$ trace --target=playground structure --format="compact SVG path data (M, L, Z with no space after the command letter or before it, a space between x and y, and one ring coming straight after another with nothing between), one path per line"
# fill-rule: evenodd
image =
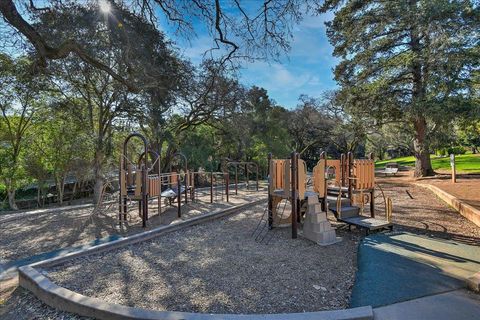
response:
M210 204L220 200L230 202L230 175L228 167L235 165L235 195L238 195L238 166L245 166L245 182L248 191L249 182L248 171L248 166L254 166L256 170L256 183L255 190L259 190L259 182L258 165L253 162L229 162L226 172L189 171L187 156L179 152L174 153L171 160L181 160L182 165L174 169L172 162L170 164L170 173L161 173L160 155L149 148L148 140L140 133L131 133L124 141L122 154L120 158L119 183L119 223L127 222L127 204L131 201L138 201L139 215L142 219L142 226L146 228L149 217L149 202L157 200L157 212L159 216L162 211L162 198L166 205L171 205L176 201L177 215L180 219L182 212L182 195L184 195L184 204L198 201L197 197L199 193L205 191L209 192ZM128 147L130 142L133 137L139 138L142 142L142 152L136 162L128 156ZM195 183L202 178L209 187L196 188ZM102 190L101 202L105 199L104 194L106 190Z
M268 214L268 229L286 224L291 224L292 232L292 238L298 238L298 226L308 210L313 211L309 206L314 204L312 196L317 197L324 212L330 210L338 221L348 224L350 229L352 225L366 230L368 235L369 231L387 228L392 229L391 217L392 211L392 202L390 198L386 199L382 191L385 204L386 220L375 219L375 167L372 155L367 159L354 159L353 154L341 155L340 159L328 159L325 151L320 155L320 159L313 169L312 176L313 181L311 190L307 190L308 175L306 165L296 152L292 152L290 159L273 159L271 153L268 158L269 169L268 204L267 210ZM291 215L284 217L285 205L281 211L279 204L283 201L291 203ZM368 202L370 206L370 217L364 216L364 207Z
M150 199L157 198L158 212L161 212L161 179L160 156L148 149L148 143L145 137L138 133L133 133L125 138L123 145L123 152L120 158L119 183L120 187L119 206L119 219L120 223L127 221L127 204L129 200L138 201L139 205L139 215L142 219L142 225L145 229L148 219L148 203ZM129 159L128 154L128 142L135 137L141 139L143 143L143 152L136 163ZM153 162L151 167L148 166L148 156L153 156Z

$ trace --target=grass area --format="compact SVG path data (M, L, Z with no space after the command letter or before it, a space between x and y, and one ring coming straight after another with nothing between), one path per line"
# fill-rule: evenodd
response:
M466 154L462 155L456 155L456 168L458 173L475 173L480 174L480 154ZM384 168L386 163L391 162L397 162L401 166L415 166L415 160L414 156L409 156L407 157L402 157L394 159L379 161L375 163L376 168ZM434 170L450 170L450 157L438 157L434 155L431 155L432 166Z

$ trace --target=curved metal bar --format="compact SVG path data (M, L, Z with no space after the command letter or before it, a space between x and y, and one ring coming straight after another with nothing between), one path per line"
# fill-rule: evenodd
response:
M156 169L156 170L154 171L159 172L159 155L158 153L154 151L149 149L148 152L149 155L152 160L153 160L152 167L148 168L148 172L149 171ZM137 163L139 167L142 161L145 156L145 152L141 153L137 162ZM147 160L145 163L149 162L148 161L148 158Z
M124 140L123 149L123 154L125 159L128 159L127 149L127 145L131 138L136 137L140 138L143 142L144 146L144 154L147 154L148 152L148 144L147 139L141 134L136 132L131 134ZM146 168L147 166L147 162L146 158L144 162L145 166Z

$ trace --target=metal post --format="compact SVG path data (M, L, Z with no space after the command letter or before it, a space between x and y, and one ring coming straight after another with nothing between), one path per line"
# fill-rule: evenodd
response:
M273 177L270 175L271 169L272 171L271 167L272 153L269 153L268 156L268 167L267 165L268 171L268 225L269 229L272 229L273 225L273 211L272 213L273 207L273 200L271 194L271 186Z
M256 191L260 190L259 189L259 171L258 164L256 164Z
M451 172L452 183L456 183L456 167L455 158L455 154L450 154L450 158Z
M249 188L249 181L248 168L248 164L245 164L245 169L246 185L246 189L248 192Z
M119 222L121 225L122 221L122 210L123 212L122 203L123 202L122 195L122 179L123 163L123 159L121 155L120 157L120 161L119 180L119 190L119 208L118 206L119 214Z
M192 172L192 178L191 182L192 180L191 196L192 201L195 201L195 172Z
M348 152L347 157L347 169L346 171L348 175L347 174L348 184L348 196L350 200L350 205L354 204L353 203L353 196L352 198L353 192L353 182L351 178L352 178L353 164L353 156L352 152Z
M181 187L180 174L178 174L177 177L177 206L178 204L177 211L177 215L180 219L181 215Z
M299 223L301 222L300 207L301 209L300 202L301 200L299 196L299 194L297 191L296 195L297 199L296 212L297 218L297 222ZM297 188L298 188L300 184L298 170L299 157L299 153L296 153L296 157L295 161L297 169L296 184Z
M291 195L291 208L292 206L291 216L292 222L291 220L292 226L292 237L293 239L297 238L297 189L296 183L297 171L296 156L296 152L292 152L291 155L291 190L292 188Z
M374 218L375 216L375 204L374 189L371 190L370 199L370 209L371 217ZM369 159L370 160L374 160L374 155L373 153L369 153L368 157ZM388 219L388 214L387 217Z
M141 189L142 198L141 202L143 202L142 205L142 225L145 229L148 218L148 203L147 182L147 169L146 165L141 169L142 175L142 191Z
M370 209L371 217L374 218L375 218L375 202L374 191L372 188L370 198ZM363 202L363 199L362 200Z
M226 187L226 201L229 202L229 172L227 172L225 173Z
M323 204L323 210L326 212L328 212L328 201L327 197L328 193L327 186L327 172L324 172L324 177L325 177L324 181L324 185ZM325 151L323 151L320 155L320 159L324 159L325 161L325 170L327 170L327 162L326 164L327 159L327 155Z
M157 207L158 209L158 215L160 219L161 211L161 199L162 187L161 168L161 162L160 164L161 156L161 148L158 157L158 187L159 191Z
M235 195L238 195L238 166L239 165L235 164Z
M210 188L210 203L213 203L213 171L211 172L210 183L211 183Z
M185 198L185 204L188 204L188 184L189 176L188 169L186 169L184 177L185 179L185 188L184 192Z

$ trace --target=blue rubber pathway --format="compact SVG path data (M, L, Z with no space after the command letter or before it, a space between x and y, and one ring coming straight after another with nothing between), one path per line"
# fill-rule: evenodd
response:
M358 269L350 303L350 307L355 307L369 305L377 307L437 294L465 287L465 280L472 275L480 270L480 244L476 246L459 243L454 241L434 238L404 232L387 234L377 234L369 236L363 239L359 246L358 257Z
M48 252L43 253L25 258L9 262L3 265L0 265L0 269L7 270L12 268L16 268L48 259L64 255L69 253L78 251L86 249L94 246L113 241L123 238L118 235L111 235L103 238L96 239L90 242L80 246L76 246L59 249Z

